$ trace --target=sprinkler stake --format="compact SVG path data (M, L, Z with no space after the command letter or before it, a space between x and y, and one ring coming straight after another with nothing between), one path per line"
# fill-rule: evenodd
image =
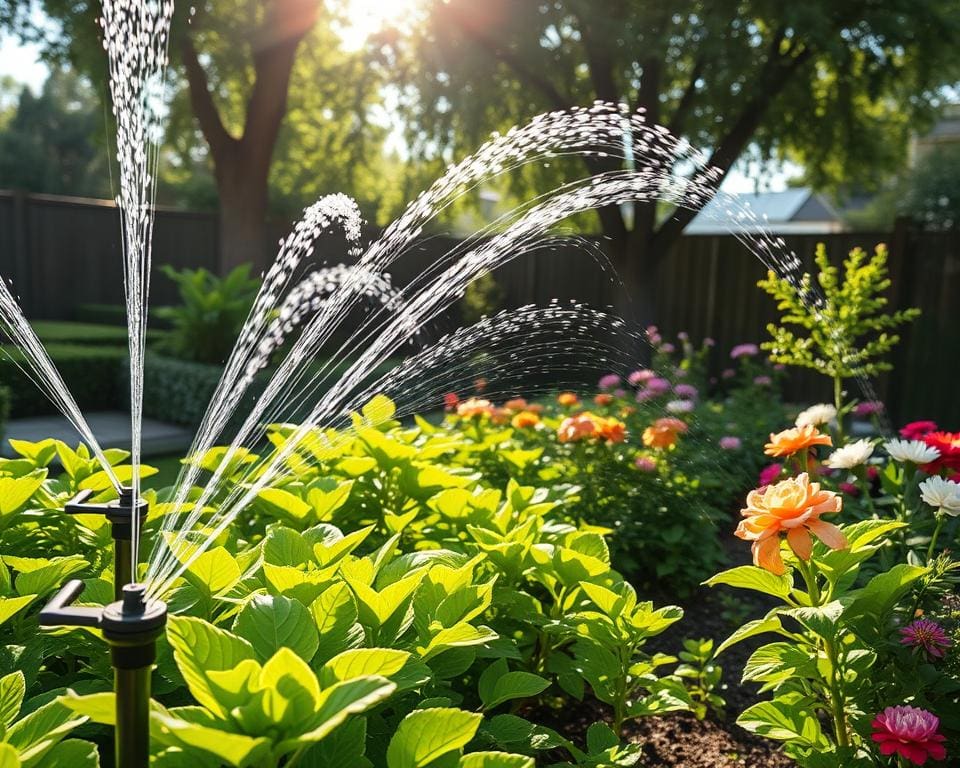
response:
M106 503L91 503L87 501L95 492L91 490L81 491L65 505L64 510L67 514L102 514L111 524L111 534L114 541L114 596L117 601L124 600L124 580L133 574L132 553L133 514L135 508L142 525L147 516L148 504L143 498L134 504L132 488L122 486L118 500Z
M156 640L164 631L167 615L167 604L158 600L146 601L144 585L131 583L123 586L121 599L104 607L79 607L71 605L85 589L82 581L74 579L67 582L42 610L39 617L40 626L99 627L110 646L115 682L115 751L117 768L148 768L150 743L149 720L152 667L156 659Z

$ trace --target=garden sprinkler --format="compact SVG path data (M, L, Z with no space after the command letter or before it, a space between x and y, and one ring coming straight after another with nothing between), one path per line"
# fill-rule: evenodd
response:
M139 515L141 527L147 516L148 504L143 498L134 504L133 489L121 486L118 500L106 503L90 503L86 501L94 494L94 490L85 490L80 492L65 505L64 510L67 514L102 514L111 524L111 534L114 541L114 595L116 601L124 600L126 588L122 579L133 573L132 552L133 516L135 511Z
M122 586L122 599L103 607L79 607L71 605L85 589L82 580L75 579L67 582L42 610L39 617L40 626L92 627L99 628L110 646L115 685L115 751L117 768L148 768L150 745L149 717L152 667L156 659L156 640L164 631L167 615L167 605L159 600L146 600L144 585L132 583Z
M106 504L85 503L91 493L83 492L69 502L65 510L72 514L104 514L111 523L115 547L115 602L103 607L73 606L86 586L78 579L69 580L39 613L40 626L91 627L100 629L110 648L115 684L115 752L117 768L148 768L150 749L149 720L152 670L156 657L156 641L165 629L168 606L161 600L147 600L145 584L130 583L121 586L120 574L132 572L131 549L133 511L145 519L148 504L142 500L134 504L131 490L123 487L119 500Z

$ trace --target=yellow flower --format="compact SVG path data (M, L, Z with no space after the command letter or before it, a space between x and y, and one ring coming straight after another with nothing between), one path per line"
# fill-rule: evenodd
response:
M776 457L788 456L817 445L832 446L831 436L820 433L814 425L805 425L786 429L779 433L770 435L770 442L766 444L764 452L768 455Z

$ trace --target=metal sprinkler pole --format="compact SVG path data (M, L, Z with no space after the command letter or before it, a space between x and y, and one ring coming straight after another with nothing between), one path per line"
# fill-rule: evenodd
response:
M65 505L64 511L69 514L103 514L111 524L111 534L114 541L114 598L118 601L123 599L124 583L133 575L132 550L133 514L139 515L141 524L145 521L149 505L143 498L135 503L132 489L128 487L121 487L118 500L106 503L91 503L87 501L95 492L91 490L84 490L79 493Z
M146 502L133 503L132 493L124 488L120 500L111 504L85 504L89 495L71 501L66 511L76 514L104 513L111 522L115 545L115 593L118 597L117 601L103 607L73 606L86 586L78 579L68 581L40 612L39 620L40 626L95 627L101 630L110 647L111 663L114 669L115 707L115 752L117 768L149 768L150 734L149 723L152 668L156 659L156 641L164 632L168 608L162 600L146 600L146 586L135 583L123 585L121 579L132 572L131 550L132 518L134 512L146 517Z

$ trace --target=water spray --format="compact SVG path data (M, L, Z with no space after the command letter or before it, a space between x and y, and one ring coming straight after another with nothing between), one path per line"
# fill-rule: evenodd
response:
M164 632L167 616L167 606L163 601L146 598L146 585L135 583L122 584L123 574L134 574L132 559L132 539L134 515L142 522L146 516L148 503L141 499L135 502L132 490L124 487L118 500L108 503L88 503L91 492L83 492L69 502L64 509L71 514L103 514L111 523L114 542L114 580L116 601L102 607L72 605L83 592L85 584L79 579L69 580L39 613L39 624L48 627L91 627L100 629L110 647L111 663L114 669L115 713L115 752L117 768L148 768L150 752L149 720L152 669L156 659L156 641Z

